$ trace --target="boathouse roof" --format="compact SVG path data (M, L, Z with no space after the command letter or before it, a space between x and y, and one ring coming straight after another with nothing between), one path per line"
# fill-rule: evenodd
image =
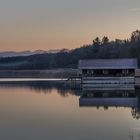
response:
M138 64L137 59L133 58L134 59L97 59L81 60L79 62L79 69L136 69L138 68Z

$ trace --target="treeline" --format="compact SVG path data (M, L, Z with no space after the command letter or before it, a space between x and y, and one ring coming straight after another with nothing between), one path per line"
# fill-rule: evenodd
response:
M114 41L110 41L108 37L105 36L101 39L98 37L94 39L92 44L82 46L82 47L75 49L72 50L68 52L64 51L61 51L55 54L48 54L50 53L21 57L14 57L4 58L0 58L0 69L44 69L63 68L77 68L78 61L81 59L93 59L112 58L137 58L140 66L140 31L138 30L137 30L133 32L132 33L129 39L123 40L117 39Z

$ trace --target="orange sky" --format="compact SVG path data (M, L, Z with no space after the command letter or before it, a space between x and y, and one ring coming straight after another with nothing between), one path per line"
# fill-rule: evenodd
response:
M10 0L0 1L0 15L1 19L0 26L0 51L11 51L32 50L36 50L41 49L45 50L66 48L70 49L82 46L82 45L91 43L94 38L98 36L100 37L107 36L111 39L119 38L120 39L128 38L130 36L131 32L137 29L140 29L140 7L139 9L140 1L138 0L101 0L70 0L72 1L64 0L46 0L48 1L40 0L41 1L33 0L23 0L25 1L18 0L14 0L11 2Z

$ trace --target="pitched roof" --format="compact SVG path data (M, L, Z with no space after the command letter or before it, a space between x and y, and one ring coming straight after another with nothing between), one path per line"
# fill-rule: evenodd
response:
M137 59L133 58L135 59L97 59L81 60L79 62L79 69L134 69L138 68L138 64Z

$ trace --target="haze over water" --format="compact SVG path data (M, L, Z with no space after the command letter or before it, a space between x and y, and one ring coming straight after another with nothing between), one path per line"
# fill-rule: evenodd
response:
M140 120L135 118L132 114L132 107L108 107L108 109L101 107L97 108L96 106L86 106L84 107L80 106L79 100L80 96L82 97L82 90L72 90L64 86L64 84L60 82L50 82L52 83L42 81L40 82L33 81L25 82L8 82L0 83L0 139L3 140L26 140L59 140L63 139L70 140L85 140L89 139L98 140L129 140L132 130L136 140L139 132L140 124Z

